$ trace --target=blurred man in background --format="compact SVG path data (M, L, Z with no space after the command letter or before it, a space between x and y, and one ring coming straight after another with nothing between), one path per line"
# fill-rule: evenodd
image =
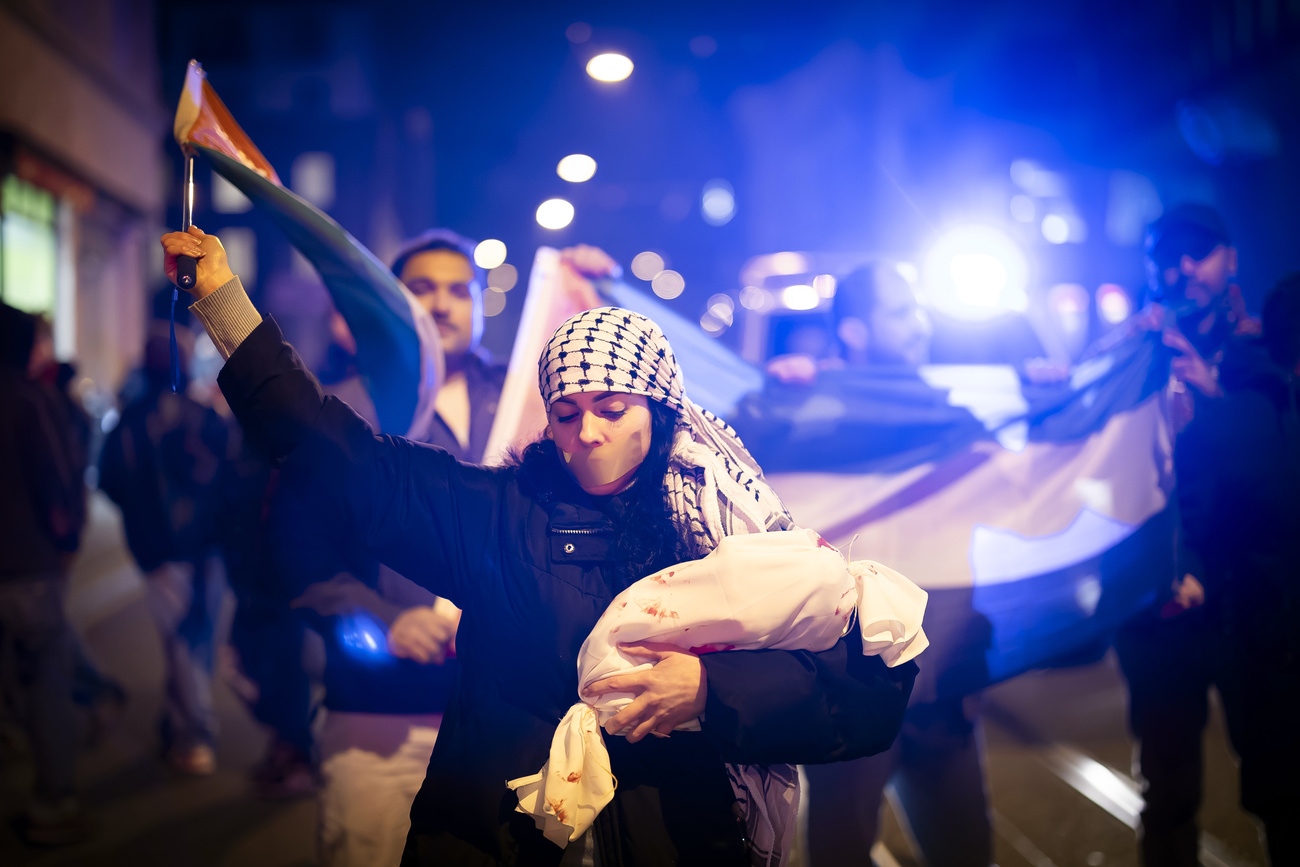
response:
M1300 798L1294 782L1300 777L1300 743L1294 735L1300 714L1300 534L1300 368L1300 273L1280 281L1263 303L1263 340L1225 359L1220 378L1223 398L1203 403L1182 436L1175 456L1187 568L1203 586L1207 670L1220 693L1232 745L1240 760L1242 806L1262 820L1271 861L1275 865L1300 863ZM1199 737L1206 723L1206 682L1189 684L1184 728ZM1193 812L1199 801L1199 780L1186 779L1185 806ZM1186 756L1187 772L1201 769L1198 754Z
M185 394L186 352L181 351L181 371L173 393L167 319L160 317L170 293L160 293L147 334L144 363L116 427L107 436L99 462L101 490L121 508L128 546L145 578L150 611L161 636L166 664L165 711L160 725L164 758L175 771L190 775L208 775L216 770L216 725L211 685L215 647L214 631L226 585L218 525L228 443L228 427L213 409L198 403Z
M7 701L18 702L18 716L28 737L35 765L35 790L21 827L28 842L51 845L77 843L88 835L91 827L75 796L74 778L81 741L74 701L74 674L77 658L76 640L64 612L65 577L70 555L76 549L85 515L84 460L75 454L76 430L37 376L54 362L48 326L29 314L0 303L0 687Z
M1137 745L1136 761L1143 787L1141 850L1146 867L1189 867L1198 863L1198 831L1196 819L1202 792L1202 735L1208 715L1207 691L1219 675L1212 614L1205 608L1204 572L1189 560L1185 539L1170 540L1168 576L1154 606L1120 629L1115 646L1129 690L1129 724ZM1250 349L1244 343L1259 332L1259 323L1246 315L1239 288L1234 283L1238 257L1222 219L1211 208L1191 203L1172 207L1148 230L1146 249L1153 304L1138 317L1144 326L1161 332L1163 342L1174 354L1166 397L1170 425L1176 435L1175 467L1192 471L1182 433L1199 414L1220 411L1224 390L1219 377L1228 356ZM1223 462L1241 446L1224 444ZM1176 477L1175 501L1181 502L1182 477Z
M930 866L965 865L984 867L991 861L992 845L982 767L982 744L973 698L938 698L936 690L946 670L964 655L980 655L984 641L972 627L969 594L955 600L950 594L931 593L925 616L925 630L933 638L899 736L887 753L848 762L804 767L808 780L808 850L813 866L864 864L877 837L885 785L892 784L913 837ZM916 377L916 369L930 360L933 327L906 280L888 263L876 263L851 272L838 283L832 310L834 331L845 370L896 371L899 376ZM900 445L912 437L900 429Z

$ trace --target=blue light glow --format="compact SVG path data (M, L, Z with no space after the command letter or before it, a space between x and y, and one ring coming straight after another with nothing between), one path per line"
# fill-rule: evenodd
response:
M355 611L339 618L336 627L338 640L344 652L354 659L373 664L382 664L390 662L395 658L388 651L386 628L377 618L365 611Z
M1027 305L1026 287L1028 279L1027 262L1019 247L1003 232L991 226L973 225L950 230L937 241L926 256L923 272L925 297L929 304L951 315L967 319L988 319L1008 312L1025 310Z

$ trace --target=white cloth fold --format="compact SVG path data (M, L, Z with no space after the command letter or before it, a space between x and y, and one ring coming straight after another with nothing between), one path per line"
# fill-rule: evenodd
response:
M731 650L779 649L821 651L831 648L851 627L856 613L866 655L879 655L891 667L912 659L928 645L921 626L927 593L890 568L870 561L850 563L813 531L804 529L725 536L709 556L677 565L637 581L614 599L583 644L578 661L579 693L596 680L650 667L623 652L618 645L646 641L670 644L699 654ZM519 794L519 811L531 815L546 837L562 847L581 836L612 798L616 787L600 728L635 698L631 693L615 693L575 704L559 724L547 763L539 773L506 783ZM771 772L745 765L729 768L760 801L781 804L790 815L766 819L778 835L769 848L787 854L797 797L763 798ZM698 719L677 728L698 731Z

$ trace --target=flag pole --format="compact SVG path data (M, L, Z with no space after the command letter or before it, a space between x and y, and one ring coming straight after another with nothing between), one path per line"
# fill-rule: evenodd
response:
M187 153L186 157L182 195L182 205L181 230L187 232L192 224L192 214L194 194L194 169L195 155ZM179 287L188 290L193 288L196 280L197 259L187 256L178 256L177 261L177 283Z
M170 352L172 391L177 392L180 376L180 360L175 330L175 308L179 293L178 287L188 290L193 288L196 281L197 259L189 256L178 256L176 261L177 277L171 300L170 321ZM195 155L187 152L185 156L184 180L182 194L182 231L188 231L192 224L192 217L194 186L194 167Z

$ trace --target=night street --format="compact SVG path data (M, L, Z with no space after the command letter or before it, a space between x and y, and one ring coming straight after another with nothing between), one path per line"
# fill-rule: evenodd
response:
M161 672L157 636L145 606L141 578L122 545L115 508L96 497L94 519L74 571L69 610L94 659L127 686L131 698L126 713L104 744L88 753L80 776L100 829L93 842L74 849L43 851L25 847L7 825L0 841L0 861L7 865L187 865L221 867L290 867L313 864L315 805L311 798L283 803L260 801L249 795L246 772L259 758L266 738L223 682L214 689L221 722L218 772L209 779L176 778L158 759L154 732L160 700ZM1031 673L989 690L983 698L997 864L1001 867L1127 867L1138 864L1134 833L1141 801L1128 770L1131 746L1124 727L1124 689L1111 654L1102 662L1071 669ZM1206 867L1249 867L1265 864L1252 821L1237 806L1237 778L1217 710L1206 738L1207 772L1201 862ZM878 867L919 865L897 821L887 819L884 845L874 853ZM27 778L27 767L6 742L3 803L10 816L19 803L18 788Z

